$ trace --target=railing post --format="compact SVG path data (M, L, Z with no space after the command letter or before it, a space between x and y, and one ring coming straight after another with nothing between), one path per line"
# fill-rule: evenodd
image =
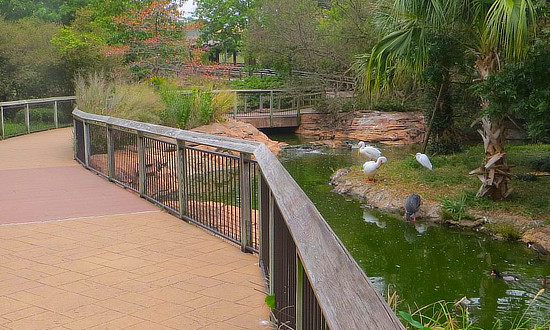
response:
M303 326L303 279L304 275L303 270L303 266L299 257L296 253L296 330L302 330Z
M26 104L25 113L25 126L26 124L27 133L30 134L30 108L28 103Z
M274 213L275 201L273 196L270 191L269 198L269 256L269 295L275 295L274 281L274 277L275 272L274 267L275 253L274 249L275 235L274 230L275 226L274 221Z
M59 128L58 117L58 102L56 101L54 101L54 122L55 128Z
M77 131L76 124L76 120L73 116L73 139L74 137L73 146L73 151L74 155L73 156L76 161L77 159L77 155L79 146L78 145Z
M5 136L4 116L4 110L3 106L0 106L0 127L2 138L6 137Z
M177 169L178 189L179 211L179 216L181 220L183 217L188 215L187 187L187 168L186 145L185 141L177 140Z
M235 97L234 112L234 119L238 118L237 117L239 100L238 98L238 94L237 91L233 92L235 93Z
M246 116L247 112L247 94L245 93L243 94L244 98L244 113Z
M108 176L109 180L113 180L115 177L115 153L114 142L112 126L111 125L107 125L107 146L108 168Z
M273 127L273 109L274 93L272 89L270 92L270 127Z
M241 153L240 156L240 205L240 221L241 243L241 250L245 253L247 248L251 243L251 201L250 164L251 155L247 153Z
M262 94L260 91L259 98L259 112L261 113L263 110L263 101Z
M86 167L89 167L90 153L91 155L90 137L89 124L83 120L84 145L84 149L85 163Z
M145 143L144 138L141 132L137 132L138 162L139 193L141 197L145 196L146 192L146 166L145 147Z

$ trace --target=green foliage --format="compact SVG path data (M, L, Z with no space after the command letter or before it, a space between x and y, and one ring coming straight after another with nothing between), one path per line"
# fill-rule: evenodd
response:
M550 156L539 156L541 157L535 159L530 162L530 166L533 170L537 171L546 172L550 172Z
M203 42L210 42L219 43L219 50L226 52L234 52L239 51L242 45L242 32L246 29L250 19L249 15L256 1L254 0L194 0L197 7L195 11L196 16L206 24L201 29L201 38Z
M276 299L274 295L267 295L265 299L265 302L268 307L272 309L275 309L276 307Z
M535 44L525 61L506 65L502 70L492 75L484 82L476 86L475 93L489 101L490 105L488 112L493 116L499 116L512 115L525 122L529 136L534 140L550 140L550 46L548 42L550 38L547 36Z
M21 20L16 22L6 21L0 18L0 73L2 77L0 84L0 101L66 95L71 94L71 76L54 46L50 42L52 38L60 29L58 25L31 18Z
M247 76L240 80L235 80L231 82L231 86L236 89L275 89L280 88L285 84L284 77L277 75L272 76L270 75L263 76L253 75Z
M78 107L82 110L88 112L157 124L161 124L161 114L165 108L161 98L152 87L144 84L136 84L121 82L110 82L103 76L99 74L91 74L86 78L79 76L76 78L75 86L78 103Z
M514 224L506 223L490 223L485 226L485 227L493 232L497 233L503 237L505 239L511 241L515 241L520 239L521 237L521 233L518 228L513 225Z
M39 18L46 21L67 24L71 22L77 9L85 6L92 1L90 0L0 0L0 13L2 13L6 19L13 20L29 17Z
M34 122L40 122L54 124L54 112L53 107L49 108L31 108L29 112L31 124ZM19 110L16 114L14 120L15 123L25 123L25 110ZM66 122L71 118L67 113L59 111L58 114L58 122Z
M467 195L464 195L458 199L443 198L442 201L441 215L443 219L449 219L459 221L464 219L471 220L474 218L466 212L467 208L466 209L467 199Z

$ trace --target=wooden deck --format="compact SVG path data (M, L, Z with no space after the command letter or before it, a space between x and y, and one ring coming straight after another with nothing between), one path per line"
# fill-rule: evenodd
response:
M0 329L267 329L268 309L264 302L263 284L256 256L241 253L239 249L199 228L171 216L135 195L89 172L73 161L71 129L59 129L0 141L0 294Z

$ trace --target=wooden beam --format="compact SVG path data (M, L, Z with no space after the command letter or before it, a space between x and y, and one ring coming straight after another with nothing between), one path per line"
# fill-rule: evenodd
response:
M54 101L54 124L55 128L59 128L58 115L58 101Z
M241 153L239 162L240 174L240 213L239 211L240 218L241 240L241 250L246 253L247 247L251 246L251 234L252 230L251 211L251 190L250 173L251 169L250 162L250 154L246 153Z
M188 203L187 180L187 172L188 164L186 152L186 142L181 140L177 140L177 169L178 189L179 211L179 215L180 219L184 219L184 216L188 216Z

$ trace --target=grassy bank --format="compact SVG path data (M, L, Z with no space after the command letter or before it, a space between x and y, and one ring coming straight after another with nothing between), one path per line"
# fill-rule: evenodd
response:
M550 144L532 144L534 145L511 146L507 147L509 162L516 177L510 183L513 191L507 200L495 202L488 199L474 197L480 185L478 178L467 173L482 164L483 154L482 145L469 147L460 153L447 156L430 156L434 168L431 172L416 162L411 149L403 148L384 153L388 159L387 163L378 170L377 177L379 184L383 184L387 189L409 194L418 193L425 199L437 200L441 202L444 210L450 211L447 216L460 218L476 211L486 211L496 215L502 212L508 214L517 215L545 221L550 225L550 199L548 195L550 188L550 176L536 176L531 173L540 172L540 166L547 166L546 162L550 162ZM362 179L363 175L360 171L360 165L354 168L354 174Z

